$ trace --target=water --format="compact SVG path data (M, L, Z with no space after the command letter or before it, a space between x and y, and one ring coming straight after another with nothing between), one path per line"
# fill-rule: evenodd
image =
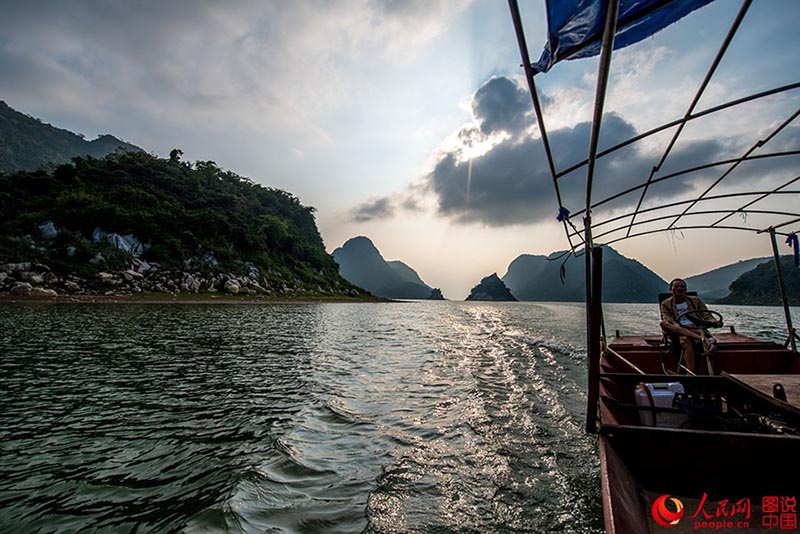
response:
M7 532L477 532L602 532L596 440L584 434L585 388L583 309L581 304L419 302L394 304L201 305L0 305L0 531ZM737 331L784 341L780 308L720 307L737 325ZM655 305L610 305L605 308L609 331L653 332L658 314Z

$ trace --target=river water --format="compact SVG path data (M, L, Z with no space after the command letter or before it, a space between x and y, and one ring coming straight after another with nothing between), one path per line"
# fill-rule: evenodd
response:
M412 302L384 304L211 305L64 305L0 305L0 532L357 532L384 533L603 532L596 441L583 432L585 406L584 313L583 304ZM782 309L721 306L720 310L739 332L784 341ZM635 333L655 331L658 313L656 305L606 305L607 329Z

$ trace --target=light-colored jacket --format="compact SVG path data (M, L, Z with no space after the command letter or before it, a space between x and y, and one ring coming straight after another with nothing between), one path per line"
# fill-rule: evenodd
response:
M673 297L672 296L662 301L660 308L661 316L662 320L666 321L672 324L678 324L677 318L679 313ZM687 295L685 298L688 304L688 310L692 311L699 310L706 310L708 309L701 299L699 297ZM700 314L701 318L713 321L714 319L708 314Z

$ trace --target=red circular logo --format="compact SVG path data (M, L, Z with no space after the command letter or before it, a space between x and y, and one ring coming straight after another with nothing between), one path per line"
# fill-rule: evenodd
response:
M684 505L680 500L669 495L662 495L655 500L651 509L653 518L655 522L664 527L668 527L676 525L684 515ZM667 500L674 506L675 510L670 510L667 506Z

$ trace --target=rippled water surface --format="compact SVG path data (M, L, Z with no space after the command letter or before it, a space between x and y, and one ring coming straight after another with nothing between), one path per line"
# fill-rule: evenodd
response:
M595 440L584 434L583 306L578 304L417 302L388 304L211 305L0 305L0 531L9 532L549 532L601 533L602 522ZM721 308L737 321L737 331L783 340L779 308ZM609 330L652 331L658 314L655 305L612 305L605 309Z

